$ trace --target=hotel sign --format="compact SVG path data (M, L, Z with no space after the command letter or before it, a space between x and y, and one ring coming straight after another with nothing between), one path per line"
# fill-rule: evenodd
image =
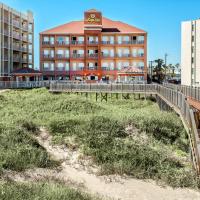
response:
M85 16L85 24L90 24L101 25L102 24L102 20L101 13L87 13L86 11Z

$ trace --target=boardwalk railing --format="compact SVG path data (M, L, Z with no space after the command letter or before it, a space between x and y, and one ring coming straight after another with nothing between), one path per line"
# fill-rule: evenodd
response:
M153 84L81 84L67 83L55 82L50 84L50 92L83 92L90 93L88 92L105 93L135 93L152 94L159 95L162 99L167 104L171 107L180 115L185 128L188 134L190 144L191 148L193 165L199 175L200 173L200 141L196 124L194 114L194 112L190 106L187 101L187 92L183 93L183 89L173 88L161 85ZM196 93L190 91L194 97L198 97Z
M198 101L200 101L200 87L196 87L183 85L178 85L166 83L163 84L163 85L168 88L170 88L174 90L182 92L185 96L189 97Z
M14 81L0 81L0 89L18 89L33 88L49 87L50 87L50 81L27 81L29 82L23 81L18 81L20 82Z

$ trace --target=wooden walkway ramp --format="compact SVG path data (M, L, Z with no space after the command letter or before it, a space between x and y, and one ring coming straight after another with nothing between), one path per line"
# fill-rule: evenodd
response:
M200 133L199 129L200 123L200 116L198 119L197 112L197 108L196 104L198 104L200 112L200 101L195 99L195 106L194 103L194 99L192 95L189 99L180 89L161 85L153 84L82 84L66 83L58 82L54 82L50 84L50 92L57 93L63 92L74 93L95 93L97 98L98 95L103 95L106 101L105 95L110 94L123 94L121 95L130 94L141 94L146 97L153 94L161 100L156 102L164 103L163 102L176 112L180 116L184 126L187 132L191 148L192 158L193 164L196 171L200 176L200 136L199 138ZM193 91L195 95L197 94ZM200 92L199 97L200 99Z

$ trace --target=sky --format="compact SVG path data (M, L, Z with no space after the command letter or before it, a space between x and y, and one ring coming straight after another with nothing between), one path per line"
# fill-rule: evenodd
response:
M23 12L30 10L34 13L35 27L35 39L34 43L35 47L35 68L39 68L39 33L50 28L66 23L70 21L83 19L83 15L84 11L93 8L101 11L104 16L113 20L119 20L142 29L148 32L148 61L160 58L164 59L165 52L168 54L167 63L172 63L173 64L180 63L181 45L181 21L192 20L200 18L200 0L1 0L1 2L6 4L11 7Z

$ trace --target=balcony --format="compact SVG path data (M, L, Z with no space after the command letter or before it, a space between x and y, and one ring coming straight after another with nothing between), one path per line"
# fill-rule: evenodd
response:
M102 53L102 57L105 58L113 58L115 56L108 53Z
M97 70L99 68L96 66L89 66L88 65L87 70Z
M18 28L20 27L20 22L17 20L13 19L13 25Z
M25 31L28 31L28 25L22 25L22 29Z
M54 59L54 55L47 54L43 54L42 57L44 59L53 60Z
M140 44L144 44L144 40L133 40L129 41L123 41L119 42L118 40L117 44L122 45L132 45L137 44L135 45Z
M65 41L56 41L56 44L59 46L64 46L69 45L69 42Z
M84 58L84 54L72 54L71 57L74 58Z
M88 41L88 44L91 45L98 45L100 43L97 41Z
M98 53L91 53L86 56L89 58L97 59L98 57Z
M8 24L9 24L9 20L8 16L4 16L3 21Z
M28 62L31 63L34 61L32 59L28 59Z
M25 52L27 52L28 48L26 47L22 47L22 51Z
M105 45L114 45L116 43L113 41L102 41L102 44Z
M22 40L26 42L28 42L28 37L26 36L22 36Z
M13 46L13 50L18 51L22 50L21 49L19 44L14 44Z
M4 30L4 34L3 32L4 35L9 36L9 31L8 30Z
M116 54L116 57L121 58L130 58L131 56L131 54Z
M6 61L8 61L8 55L4 55L4 56L3 60Z
M28 59L26 58L22 58L22 63L28 63Z
M113 71L114 69L113 67L113 69L110 67L106 67L102 66L102 70L105 71Z
M59 59L69 59L69 55L60 54L56 54L56 58Z
M74 45L83 45L84 43L84 41L71 41L71 44Z
M17 32L13 32L13 38L20 40L21 38L20 34Z
M14 55L13 58L13 62L20 62L20 56L18 55Z
M8 49L8 43L6 42L4 42L3 47L4 48Z
M53 43L49 41L42 41L42 45L47 46L54 46L54 41Z

